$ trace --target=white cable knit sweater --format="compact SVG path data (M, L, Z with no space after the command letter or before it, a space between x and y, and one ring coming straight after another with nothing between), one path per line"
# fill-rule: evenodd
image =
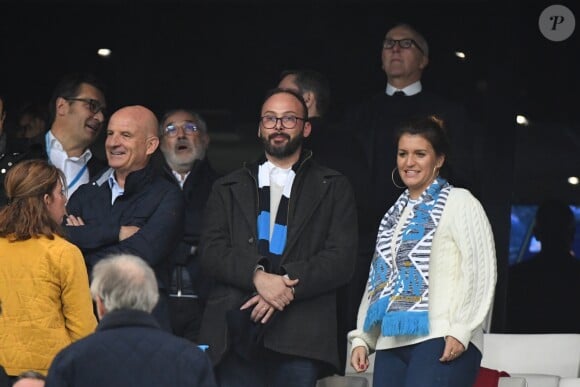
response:
M364 322L369 304L368 288L363 296L358 313L357 328L347 334L353 348L360 346L366 347L368 354L378 350L403 346L450 335L459 340L466 348L470 342L481 351L483 350L483 323L492 304L496 280L496 260L493 234L487 217L481 204L469 191L459 188L452 188L433 239L429 268L429 314L430 334L426 336L380 336L380 326L376 324L370 332L363 332ZM404 211L396 227L400 228L410 213L408 206Z

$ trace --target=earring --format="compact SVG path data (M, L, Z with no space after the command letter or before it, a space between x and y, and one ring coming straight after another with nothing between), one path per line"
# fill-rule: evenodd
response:
M408 187L404 186L400 186L396 184L398 183L395 182L394 174L397 169L397 167L393 168L391 176L392 177L392 181L395 186L396 187L400 189L404 189Z

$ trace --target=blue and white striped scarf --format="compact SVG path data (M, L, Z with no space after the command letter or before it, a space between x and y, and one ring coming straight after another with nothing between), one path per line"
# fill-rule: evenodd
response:
M272 236L270 239L270 220L272 215L270 212L270 169L267 165L267 161L259 165L258 173L259 211L257 222L258 230L258 250L261 255L269 258L274 272L278 271L282 255L285 247L287 236L287 222L289 201L293 182L296 175L295 170L297 164L288 172L277 212L275 215L275 223L273 229Z
M409 191L405 191L383 217L378 232L376 248L367 283L370 293L370 303L364 325L364 330L368 331L375 325L380 323L382 335L387 336L410 335L420 336L429 334L428 302L429 298L429 262L433 236L436 230L448 196L452 186L444 179L439 177L422 193L398 235L394 235L401 215L409 201ZM392 237L396 237L396 255L393 256Z

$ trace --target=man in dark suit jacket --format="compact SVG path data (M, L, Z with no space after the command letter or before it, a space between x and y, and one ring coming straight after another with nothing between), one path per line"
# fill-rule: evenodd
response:
M396 145L393 137L398 128L413 119L434 115L442 119L451 142L451 154L447 156L447 161L452 167L450 182L457 186L465 186L477 195L478 189L474 188L474 137L470 127L466 123L466 112L464 107L430 91L423 90L421 77L429 62L429 49L426 39L414 28L407 24L398 24L388 30L384 38L381 58L382 66L387 78L386 89L348 111L345 124L346 128L354 131L364 145L371 168L374 212L373 216L376 227L384 214L396 200L402 191L394 186L392 180L392 173L396 163ZM395 172L394 178L398 185L402 184Z
M82 386L87 387L166 386L216 387L211 364L207 355L190 342L163 331L150 314L158 299L158 288L153 271L145 261L133 255L119 254L101 260L94 268L92 275L91 291L100 321L95 333L64 348L54 359L48 372L46 387Z
M206 276L201 275L198 259L198 248L201 231L203 211L213 183L219 177L212 167L206 155L210 140L206 121L197 112L186 109L174 109L165 113L160 121L159 131L161 156L156 159L156 166L164 178L181 189L185 202L184 230L183 237L172 255L170 270L171 275L169 301L172 328L174 333L197 343L203 309L208 292L209 282Z

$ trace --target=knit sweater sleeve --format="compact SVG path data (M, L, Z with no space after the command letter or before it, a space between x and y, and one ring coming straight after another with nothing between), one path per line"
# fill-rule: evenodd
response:
M365 290L358 311L356 329L350 331L347 335L348 340L351 345L351 350L357 347L362 346L366 348L368 354L373 353L376 347L376 343L380 333L379 325L375 325L366 333L363 328L370 302L369 290L368 286L365 286Z
M487 217L483 208L480 203L469 191L462 189L453 189L448 202L451 219L451 233L460 255L457 277L455 283L456 289L453 293L452 306L450 310L450 325L448 335L455 337L467 348L473 331L481 325L492 305L497 275L496 270L496 258L493 234Z

